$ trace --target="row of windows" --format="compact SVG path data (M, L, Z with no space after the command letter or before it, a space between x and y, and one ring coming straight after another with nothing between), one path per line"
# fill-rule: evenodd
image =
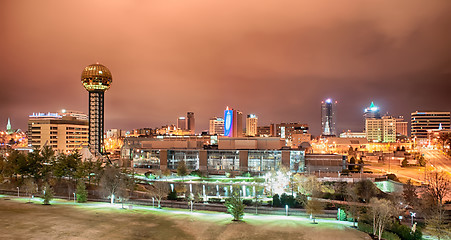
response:
M249 171L267 171L279 169L282 163L282 151L251 151L248 152L248 165L247 167ZM212 170L224 171L233 170L240 170L240 166L239 151L207 151L207 169ZM167 167L174 170L177 169L178 163L183 160L189 169L194 170L199 169L199 151L195 150L188 150L180 151L168 150L167 155ZM148 168L159 169L160 161L160 150L149 150L142 152L135 152L131 151L130 157L132 158L136 167L144 167ZM303 171L305 166L304 162L305 156L303 151L290 151L290 169L298 171Z

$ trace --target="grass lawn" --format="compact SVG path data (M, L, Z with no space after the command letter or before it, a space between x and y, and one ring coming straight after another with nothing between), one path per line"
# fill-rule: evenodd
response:
M348 227L347 223L337 223L332 220L324 220L317 225L310 224L308 219L296 217L251 215L245 215L244 222L232 222L229 214L200 211L192 213L185 210L175 209L165 209L161 210L143 206L133 206L133 210L121 209L121 204L113 205L102 203L75 204L69 201L59 200L52 201L52 205L42 205L40 201L36 199L27 204L28 199L5 196L0 196L0 239L313 239L369 239L368 235Z

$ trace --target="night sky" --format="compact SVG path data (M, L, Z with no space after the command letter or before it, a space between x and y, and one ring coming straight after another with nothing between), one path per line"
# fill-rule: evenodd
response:
M5 0L0 2L0 129L5 129L8 116L12 119L13 128L26 129L27 116L34 112L56 112L63 108L88 112L88 94L81 85L80 76L84 67L97 61L109 68L113 75L113 84L105 95L105 128L131 129L145 127L158 127L176 122L177 116L184 116L188 110L196 113L196 132L208 129L208 118L222 115L226 105L241 110L245 114L255 113L259 118L259 125L282 122L302 122L310 124L312 134L320 134L320 101L329 97L338 101L337 114L337 129L363 130L363 109L373 101L381 108L381 112L404 116L410 120L410 112L418 110L451 111L451 1L398 0L350 1L338 0L322 1L277 1L183 0L127 1L111 0L67 1Z

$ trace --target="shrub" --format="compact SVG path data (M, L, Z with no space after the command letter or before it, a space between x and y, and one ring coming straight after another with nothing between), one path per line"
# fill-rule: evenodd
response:
M244 204L247 206L252 206L253 204L252 200L248 199L244 199L243 201L243 205Z
M77 184L76 195L77 201L78 203L82 203L87 202L88 194L85 183L82 181L81 181Z
M382 234L382 238L388 240L401 240L401 238L396 234L391 232L385 231Z
M219 198L209 198L209 200L208 198L209 202L214 203L220 203L221 201L221 199Z
M372 226L368 224L362 222L358 222L358 230L362 231L363 232L371 234L373 233Z
M167 197L168 200L177 200L177 193L175 190L170 192L169 193Z
M292 195L288 195L285 193L283 193L280 198L280 206L285 207L283 206L288 205L290 208L295 206L296 201L295 200L293 196Z
M401 164L401 167L407 167L408 166L408 162L407 158L404 158L404 159Z
M399 183L399 180L395 174L387 174L387 179L394 181L398 181Z
M337 219L340 221L345 221L347 220L347 216L344 210L345 209L341 209L341 207L337 213Z
M205 177L204 173L203 172L199 170L195 170L196 171L192 171L190 174L191 176L195 176L203 178L204 177Z
M281 202L278 194L276 194L273 196L273 200L272 203L273 207L279 207L281 206Z
M410 227L403 225L402 225L398 223L394 223L389 230L390 231L397 234L402 240L421 240L422 238L422 233L420 229L418 227L415 232L416 233L412 233Z

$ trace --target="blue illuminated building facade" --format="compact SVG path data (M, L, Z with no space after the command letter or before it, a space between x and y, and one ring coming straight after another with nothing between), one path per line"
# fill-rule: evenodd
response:
M228 107L224 112L224 136L231 137L233 136L233 110L229 110Z

